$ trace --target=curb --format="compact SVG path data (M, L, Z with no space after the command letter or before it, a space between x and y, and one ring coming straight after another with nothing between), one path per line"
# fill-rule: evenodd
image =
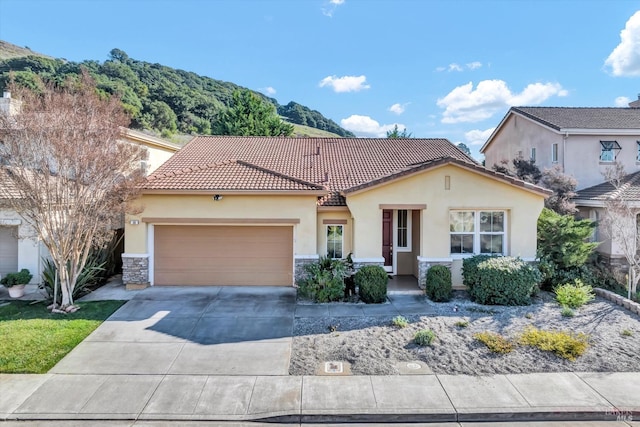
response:
M606 299L631 312L640 315L640 303L635 302L613 292L600 288L594 288L595 294Z

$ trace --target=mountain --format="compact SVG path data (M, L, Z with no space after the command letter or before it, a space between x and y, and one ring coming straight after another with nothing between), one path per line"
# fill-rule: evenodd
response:
M119 49L113 49L105 62L86 60L78 63L45 56L2 41L0 45L0 58L7 58L0 61L0 88L5 86L11 74L17 83L36 89L42 80L62 81L70 75L77 75L83 67L95 78L98 89L106 93L119 95L125 108L132 117L131 128L153 130L167 137L176 134L211 134L223 112L230 106L233 92L244 88L231 82L227 82L158 64L135 60ZM320 113L292 101L286 105L280 105L276 99L268 97L258 92L252 91L266 101L274 105L279 115L290 123L305 126L345 137L353 137L354 135ZM295 131L310 135L316 132L305 132L300 128Z

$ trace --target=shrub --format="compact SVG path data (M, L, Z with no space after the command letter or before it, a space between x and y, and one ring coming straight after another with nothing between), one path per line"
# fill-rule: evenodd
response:
M493 332L486 331L484 332L473 334L473 338L483 343L491 352L496 353L504 354L508 353L512 351L514 346L509 340L502 336L498 334Z
M496 305L526 305L530 303L530 297L536 290L541 275L536 268L518 258L508 257L493 257L482 262L477 265L477 280L469 290L470 295L477 303Z
M592 287L583 283L580 279L576 279L571 283L566 283L555 288L556 299L558 303L565 307L574 308L578 308L587 303L595 298Z
M465 328L469 326L469 321L465 320L463 320L455 322L455 326L462 328Z
M633 331L632 331L628 329L623 329L621 332L621 336L625 337L629 337L633 336Z
M18 285L28 284L31 280L33 276L28 269L23 269L19 272L15 273L9 273L4 276L0 281L1 284L8 288Z
M414 336L414 343L420 346L428 346L432 343L435 338L435 334L432 330L424 329L417 332Z
M436 265L428 269L426 277L425 294L433 301L442 302L451 300L452 288L451 270L447 267L442 265Z
M346 274L346 268L344 264L341 260L334 260L327 257L321 257L317 262L311 263L304 266L304 276L298 283L301 294L310 298L317 302L325 302L336 301L340 299L344 296L344 278Z
M383 267L376 265L371 265L360 268L355 275L355 283L359 290L359 297L366 303L381 303L386 301L387 291L388 276Z
M575 313L573 309L567 306L563 306L561 311L561 315L564 317L574 317L575 315Z
M588 347L588 336L582 333L575 334L559 331L549 331L539 330L533 327L528 327L521 336L519 342L524 345L533 346L544 351L549 351L563 358L574 361L586 351Z
M392 319L392 324L397 327L399 328L403 328L407 327L409 323L407 319L403 316L399 315Z
M483 262L491 258L491 256L487 255L477 255L472 257L463 259L463 265L462 269L463 279L463 284L470 289L474 286L473 285L479 281L478 265Z

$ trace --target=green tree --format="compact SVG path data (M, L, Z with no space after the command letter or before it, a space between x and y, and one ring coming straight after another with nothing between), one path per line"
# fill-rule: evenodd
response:
M413 133L409 133L405 127L401 132L399 129L397 123L394 127L394 129L386 132L386 137L389 138L393 139L398 138L411 138Z
M256 94L248 90L237 90L233 92L231 107L222 113L218 122L217 133L223 135L254 136L288 136L292 134L294 129L293 125L284 122L277 114L275 106L263 100Z
M471 152L468 146L465 144L461 142L462 143L457 144L457 147L462 151L468 155L470 156L471 154Z

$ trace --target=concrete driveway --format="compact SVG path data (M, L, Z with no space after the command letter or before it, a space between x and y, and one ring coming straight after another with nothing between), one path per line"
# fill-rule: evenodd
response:
M49 373L64 374L139 374L156 375L172 374L195 375L288 375L296 297L295 289L267 287L205 287L201 288L153 287L141 292L123 306L53 368Z

